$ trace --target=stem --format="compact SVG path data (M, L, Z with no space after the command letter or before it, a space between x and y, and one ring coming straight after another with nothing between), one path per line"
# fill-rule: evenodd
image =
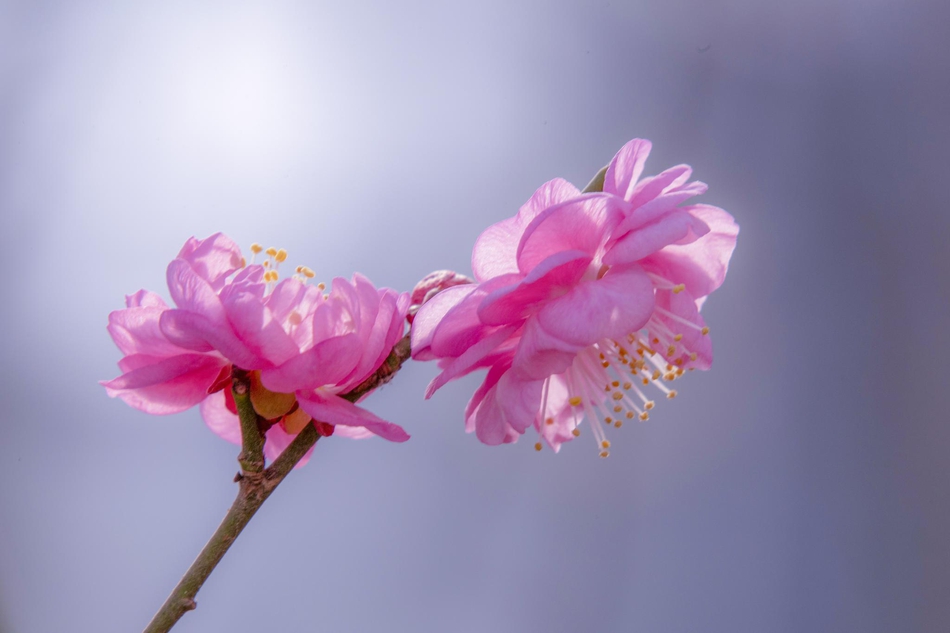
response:
M146 628L143 633L167 633L186 612L196 608L195 596L217 565L260 507L300 460L321 437L314 424L308 424L270 466L264 470L263 446L264 440L258 426L258 417L250 401L250 385L248 372L234 368L232 375L232 391L242 427L242 451L238 459L243 471L235 477L240 486L237 497L211 538ZM410 356L410 345L408 334L396 344L390 354L373 375L342 397L355 402L377 387L388 382Z

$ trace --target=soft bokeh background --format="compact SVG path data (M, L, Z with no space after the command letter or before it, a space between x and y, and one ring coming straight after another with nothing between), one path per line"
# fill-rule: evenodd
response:
M153 418L107 398L97 381L115 376L118 353L105 332L106 315L141 286L165 293L164 268L187 237L224 230L240 243L282 246L326 280L360 270L378 284L406 290L433 268L469 269L470 247L485 225L511 215L542 181L561 175L581 185L627 140L638 135L655 141L648 174L687 161L711 187L704 200L731 210L743 228L728 280L705 306L718 354L713 371L684 380L679 400L661 405L649 423L622 429L606 461L584 435L557 455L532 450L533 440L493 449L464 434L461 413L477 378L450 385L427 404L420 396L435 367L411 364L368 405L413 433L410 443L322 441L311 464L292 475L243 534L176 631L291 631L945 631L950 617L950 387L950 213L947 209L950 76L949 4L884 0L401 3L380 2L153 3L20 2L0 7L0 199L3 269L0 482L0 629L5 632L134 631L143 627L208 537L233 499L236 449L206 430L197 412Z

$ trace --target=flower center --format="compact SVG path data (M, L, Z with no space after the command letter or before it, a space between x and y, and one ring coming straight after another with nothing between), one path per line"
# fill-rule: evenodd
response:
M548 397L553 379L563 380L567 389L572 433L575 437L580 435L579 425L584 416L588 419L601 457L608 457L611 444L605 431L612 427L619 430L627 420L647 421L655 403L646 393L653 388L669 399L677 397L677 391L664 384L680 379L697 358L697 354L685 346L682 333L673 333L658 317L653 316L643 329L627 335L623 341L604 339L579 353L571 367L561 376L548 378L543 387L541 413L544 424L553 425L555 420L548 411ZM708 328L698 326L662 309L663 316L706 333ZM534 448L541 450L539 442Z

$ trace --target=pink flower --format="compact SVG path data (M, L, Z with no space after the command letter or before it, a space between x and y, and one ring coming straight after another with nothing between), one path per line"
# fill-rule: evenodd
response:
M270 249L264 265L246 265L237 246L221 233L202 240L190 239L167 268L168 287L176 308L169 307L157 295L143 291L127 298L127 309L110 313L108 330L124 355L119 364L122 376L103 383L109 395L150 414L170 414L198 405L209 428L229 441L240 443L240 426L230 394L231 364L251 372L251 400L258 413L271 422L264 453L273 460L311 419L336 425L336 434L360 438L375 434L396 442L409 439L405 431L340 397L374 374L402 335L409 296L389 289L377 289L358 273L351 280L335 279L330 294L324 294L324 284L311 285L312 270L298 266L296 275L278 282L278 269L287 252ZM255 256L262 249L253 245Z
M697 313L702 299L722 283L738 230L726 212L703 205L680 207L680 203L706 189L701 183L688 183L689 167L680 167L637 182L650 144L635 140L622 149L608 167L603 193L583 194L560 178L543 185L514 217L489 227L476 241L472 262L477 284L450 288L435 296L419 310L412 328L413 357L420 360L439 359L442 371L429 386L427 397L447 382L482 367L489 373L466 407L466 429L488 445L513 442L532 425L553 450L579 434L578 424L588 416L602 456L609 454L605 426L618 427L633 417L645 420L654 404L643 388L651 386L671 398L677 393L663 384L681 377L688 368L708 369L711 357L706 327Z

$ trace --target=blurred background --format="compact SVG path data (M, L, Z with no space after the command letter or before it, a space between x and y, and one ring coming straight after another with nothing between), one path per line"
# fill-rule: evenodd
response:
M542 182L560 175L582 186L629 138L654 141L646 174L686 161L711 188L701 201L727 208L743 227L727 281L704 306L716 349L715 367L681 382L679 399L661 405L648 423L624 427L605 461L584 435L557 454L534 451L532 437L508 447L485 447L463 432L462 411L480 376L451 384L426 403L421 396L436 367L412 363L366 405L414 435L409 443L321 441L310 464L292 474L241 536L175 631L729 631L945 631L950 618L950 387L950 212L946 209L950 132L950 3L925 1L811 0L789 3L734 0L431 3L379 2L152 3L12 2L0 3L0 204L4 240L0 394L0 631L135 631L144 627L216 526L233 499L237 448L212 435L195 411L153 418L108 398L96 381L115 377L119 353L105 331L107 315L140 287L166 294L164 268L188 237L224 231L245 247L254 241L288 249L291 265L307 264L325 281L361 270L377 284L407 290L434 268L470 272L471 245L485 226L513 214Z

